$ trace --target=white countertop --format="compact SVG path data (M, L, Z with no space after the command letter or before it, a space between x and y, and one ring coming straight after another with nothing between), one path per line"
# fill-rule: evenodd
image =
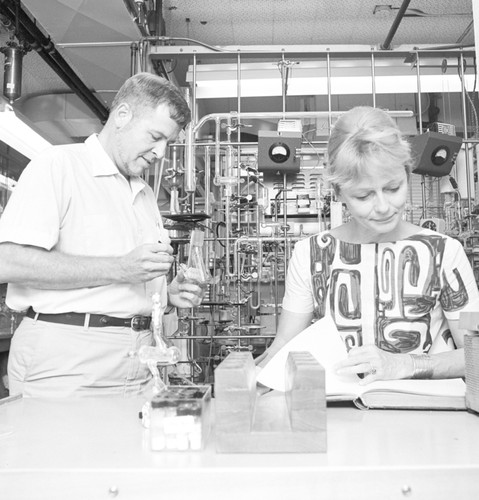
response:
M467 412L376 410L363 411L350 407L327 407L327 452L308 454L225 454L214 451L214 430L204 451L172 452L154 452L149 449L147 431L142 427L138 414L144 402L141 398L125 399L32 399L17 399L0 406L0 496L1 500L20 499L76 499L89 500L107 498L131 499L168 498L177 500L189 498L254 499L345 499L442 498L462 500L479 498L479 417Z

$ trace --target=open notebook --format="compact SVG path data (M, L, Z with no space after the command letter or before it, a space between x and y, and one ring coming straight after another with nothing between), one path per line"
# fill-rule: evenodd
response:
M358 383L360 379L356 376L340 377L331 369L335 363L347 357L347 351L333 321L328 318L323 318L310 326L285 345L257 375L257 382L276 390L285 391L285 369L288 353L292 351L309 351L325 369L326 393L327 401L354 401L359 408L395 408L456 409L465 410L465 382L461 379L427 380L401 380L379 381L363 386Z

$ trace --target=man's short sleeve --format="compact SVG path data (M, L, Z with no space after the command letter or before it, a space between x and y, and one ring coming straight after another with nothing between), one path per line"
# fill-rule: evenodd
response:
M10 197L4 212L0 218L0 242L12 242L17 244L37 246L49 250L57 244L62 214L62 201L66 195L64 191L64 183L61 177L63 173L61 168L55 168L56 159L48 159L44 154L30 162L22 174Z

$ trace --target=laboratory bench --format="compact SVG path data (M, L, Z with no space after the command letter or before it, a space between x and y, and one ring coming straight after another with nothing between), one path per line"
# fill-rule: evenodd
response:
M0 401L0 498L4 500L35 499L160 499L288 499L300 500L311 499L458 499L479 499L479 417L471 412L458 411L360 410L347 404L327 407L327 452L320 453L216 453L214 427L203 451L150 451L148 432L142 425L139 415L145 401L141 398L99 398L43 399L10 397Z

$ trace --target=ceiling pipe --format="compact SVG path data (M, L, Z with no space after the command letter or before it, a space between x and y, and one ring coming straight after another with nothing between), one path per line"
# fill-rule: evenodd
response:
M163 14L163 0L154 0L147 3L145 0L124 0L124 4L133 20L137 26L144 40L148 39L152 43L157 43L160 39L166 35L166 29ZM167 69L163 60L156 60L153 65L154 71L160 76L171 81L172 77Z
M461 36L460 36L456 42L456 44L461 44L466 37L471 31L474 25L474 21L471 21Z
M57 50L51 39L43 34L36 20L32 20L20 5L17 18L17 9L15 4L19 4L18 0L0 0L0 13L8 19L14 24L18 22L18 38L29 44L55 72L93 112L100 120L103 123L107 120L109 113L108 109L83 82L73 70Z
M166 26L165 21L163 15L163 0L156 0L155 5L154 18L155 34L158 36L166 36Z
M164 36L166 32L165 22L163 15L163 0L123 0L126 7L130 15L140 31L142 37L153 36Z
M147 8L144 0L139 1L133 0L124 0L125 7L126 7L130 15L140 31L141 35L144 37L149 35L148 23L147 22Z
M380 45L380 48L384 50L389 50L393 38L405 14L411 0L404 0L400 8L385 40L383 44Z

